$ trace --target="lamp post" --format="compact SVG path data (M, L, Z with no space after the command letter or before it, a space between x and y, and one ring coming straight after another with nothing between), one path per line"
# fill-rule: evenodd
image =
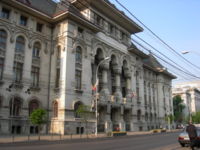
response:
M110 57L107 57L105 58L99 62L98 66L97 64L96 73L96 80L95 87L96 85L95 96L95 115L96 119L95 130L95 134L97 137L98 131L98 103L97 105L98 99L97 95L98 93L98 87L99 83L98 72L100 65L104 63L106 61L110 59Z
M170 126L171 123L170 114L168 114L168 128L170 132L171 130L171 124Z
M182 51L181 53L183 54L194 53L200 56L200 52L194 51Z

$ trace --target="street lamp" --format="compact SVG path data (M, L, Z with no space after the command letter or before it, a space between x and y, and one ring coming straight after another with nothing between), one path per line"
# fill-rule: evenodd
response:
M98 76L98 72L100 65L104 63L106 61L110 59L110 57L107 57L105 58L99 62L98 66L97 64L96 73L96 80L95 87L96 85L95 96L95 115L96 119L95 132L96 137L98 133L98 132L97 128L98 130L98 104L97 103L98 99L97 95L98 91L99 80Z
M182 51L181 53L183 54L194 53L200 56L200 53L196 51Z

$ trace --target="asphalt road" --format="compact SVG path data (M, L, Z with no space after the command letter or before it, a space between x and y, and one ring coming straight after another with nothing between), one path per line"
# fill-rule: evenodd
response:
M58 142L50 143L52 142L46 143L36 143L28 144L22 145L24 144L8 145L0 145L0 150L185 150L190 148L181 148L177 141L177 137L179 133L162 133L160 134L145 135L135 136L128 136L111 138L101 139L86 140L76 141L63 141L59 143Z

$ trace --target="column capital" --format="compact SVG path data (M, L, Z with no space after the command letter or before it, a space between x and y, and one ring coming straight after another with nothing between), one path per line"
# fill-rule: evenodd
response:
M118 66L114 66L113 68L113 72L116 74L121 74L122 70L122 68Z
M127 69L126 69L124 73L126 78L131 78L131 71Z
M99 66L101 67L99 68L102 68L104 70L108 70L109 68L109 62L105 62Z

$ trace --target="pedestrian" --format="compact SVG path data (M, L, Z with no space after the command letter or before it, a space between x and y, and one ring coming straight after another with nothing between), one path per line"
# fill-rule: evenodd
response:
M196 127L192 124L192 121L189 121L189 124L186 128L186 132L188 133L190 140L190 146L192 150L194 150L195 145L196 141L197 135Z

